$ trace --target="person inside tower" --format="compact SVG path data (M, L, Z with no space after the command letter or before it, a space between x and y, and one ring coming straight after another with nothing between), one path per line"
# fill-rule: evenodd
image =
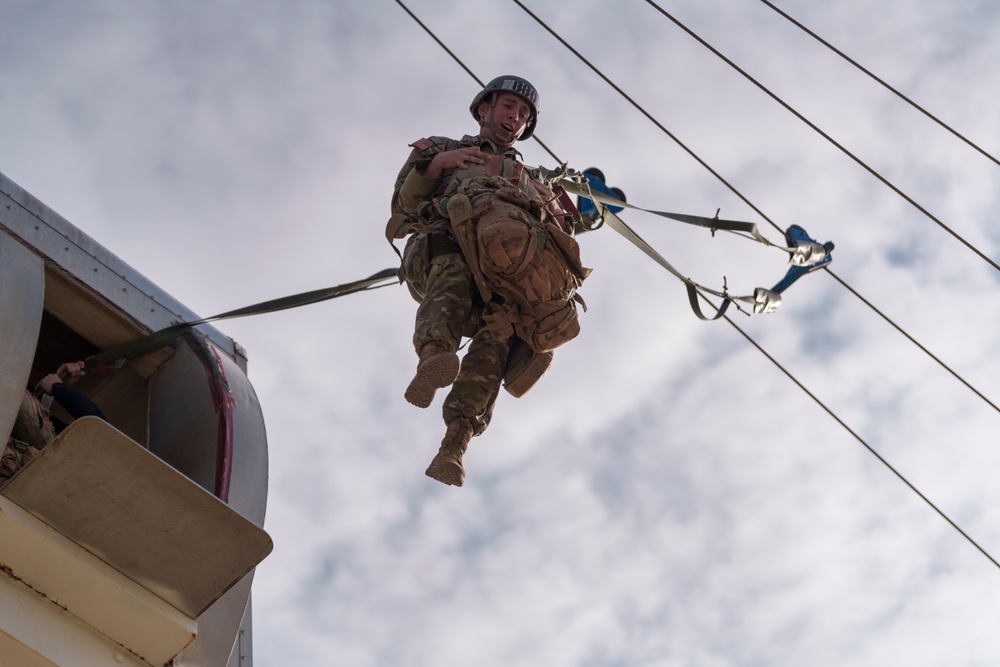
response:
M52 415L46 404L46 396L59 403L74 420L84 416L94 416L105 419L100 409L90 398L68 386L85 374L83 361L63 363L56 371L45 376L36 384L35 389L43 394L41 401L31 390L25 389L14 425L0 460L0 480L8 479L31 460L60 433L67 427L67 423Z

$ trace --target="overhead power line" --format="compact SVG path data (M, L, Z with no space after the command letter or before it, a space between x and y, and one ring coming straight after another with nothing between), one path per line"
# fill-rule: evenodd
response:
M1000 265L985 254L950 227L922 206L866 163L788 104L727 57L673 16L660 7L654 0L646 0L647 3L730 66L779 104L833 145L886 186L947 232L995 269L1000 271ZM521 4L518 0L514 0L517 4Z
M767 6L822 44L921 113L994 163L1000 166L1000 160L954 129L908 97L863 66L782 10L767 0L760 0Z
M993 402L923 345L879 309L875 306L827 267L824 267L829 275L877 314L929 357L976 395L981 400L1000 414L1000 407Z
M397 4L455 61L460 67L476 81L479 86L485 86L484 82L479 79L472 70L467 67L462 60L457 57L421 20L400 0L396 0Z
M804 385L789 371L773 357L758 343L733 321L727 314L724 319L733 327L752 345L805 393L811 399L874 456L891 472L932 509L966 540L995 566L1000 570L1000 563L947 515L934 503L851 428L834 412Z
M729 318L724 318L759 351L788 377L804 392L864 446L885 466L903 482L971 544L996 566L1000 569L1000 564L941 510L872 448L840 418L811 392L807 388ZM512 0L517 4L587 64L607 82L674 140L681 144L670 132L630 98L616 85L586 60L562 38L531 12L518 0ZM479 79L449 50L443 44L400 0L395 1L426 31L481 85ZM765 219L777 228L775 224L755 207L696 155L688 149L684 147L696 160L712 173ZM846 286L839 278L837 280ZM549 150L550 155L555 155ZM857 292L851 291L857 296Z

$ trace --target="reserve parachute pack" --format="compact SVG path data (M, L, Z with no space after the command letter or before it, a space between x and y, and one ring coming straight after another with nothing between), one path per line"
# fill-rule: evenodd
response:
M578 243L563 227L572 229L573 221L564 218L579 216L561 188L555 194L540 180L530 179L542 196L531 198L511 181L498 175L487 175L464 182L455 194L423 203L414 216L397 212L387 223L386 237L389 242L413 234L436 236L434 232L446 232L457 244L468 264L485 307L482 316L485 326L477 331L491 331L499 338L515 338L504 379L504 389L518 398L530 389L549 367L555 349L576 337L580 330L577 306L586 307L577 291L591 271L582 265ZM400 268L400 279L406 275L405 267ZM561 208L552 204L558 198Z
M576 303L583 303L576 292L591 271L582 266L577 241L551 220L543 202L533 200L503 179L487 176L464 184L446 203L452 235L461 248L473 271L480 294L488 307L484 315L487 326L503 338L515 334L537 353L547 353L575 338L580 331Z

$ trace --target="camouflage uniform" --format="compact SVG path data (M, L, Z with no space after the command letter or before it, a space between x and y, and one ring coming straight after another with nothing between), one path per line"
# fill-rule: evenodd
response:
M417 407L429 407L436 389L452 386L443 404L443 417L448 427L443 443L426 474L444 483L461 486L465 475L461 460L470 438L486 430L502 385L515 397L524 393L549 365L552 349L577 335L575 290L590 271L582 267L573 234L574 221L556 201L556 197L537 171L525 168L514 148L504 148L506 138L494 112L506 92L522 99L530 108L530 118L511 142L530 138L537 120L539 97L531 84L516 76L502 76L491 81L473 101L469 110L485 131L456 140L438 136L411 143L412 151L396 179L392 200L393 215L385 231L390 241L407 236L400 273L418 304L412 341L419 358L417 371L404 396ZM486 162L468 161L465 168L445 169L438 179L423 175L436 155L463 148L479 148ZM462 338L472 339L460 363L457 354ZM481 102L490 105L480 118Z
M67 424L56 418L52 417L48 409L30 391L25 390L11 433L5 446L0 454L0 486L36 456L66 428ZM52 398L59 402L73 419L85 416L96 416L104 419L103 414L98 406L89 398L62 384L56 384L52 389Z
M502 160L502 171L513 173L517 168L517 151L513 149L500 153L489 141L477 136L466 136L460 141L437 137L416 142L396 181L392 202L393 213L421 214L421 218L441 228L437 231L413 234L407 241L403 255L403 273L414 297L419 303L415 320L413 344L418 355L426 344L434 343L449 351L456 351L463 336L473 339L462 360L459 375L444 402L443 415L446 424L459 417L471 421L475 435L481 434L489 424L502 382L512 341L510 337L502 338L494 331L485 328L482 318L485 305L478 292L472 271L461 250L448 231L448 216L433 203L455 194L462 183L486 175L486 165L471 165L468 169L447 171L440 180L428 180L419 173L436 153L472 145ZM534 196L538 193L531 187L528 174L520 177L524 188Z
M10 435L0 458L0 480L5 480L11 477L21 468L38 455L40 451L56 437L55 429L44 407L27 389L22 396L22 401Z

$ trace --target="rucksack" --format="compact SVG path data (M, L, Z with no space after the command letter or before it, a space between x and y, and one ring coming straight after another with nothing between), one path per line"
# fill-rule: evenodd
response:
M484 317L488 326L501 334L514 333L538 353L549 352L579 335L579 325L576 303L583 303L576 291L591 271L582 266L577 241L552 221L543 203L533 200L503 179L489 176L467 182L446 202L453 235L472 268L484 302L491 305Z

